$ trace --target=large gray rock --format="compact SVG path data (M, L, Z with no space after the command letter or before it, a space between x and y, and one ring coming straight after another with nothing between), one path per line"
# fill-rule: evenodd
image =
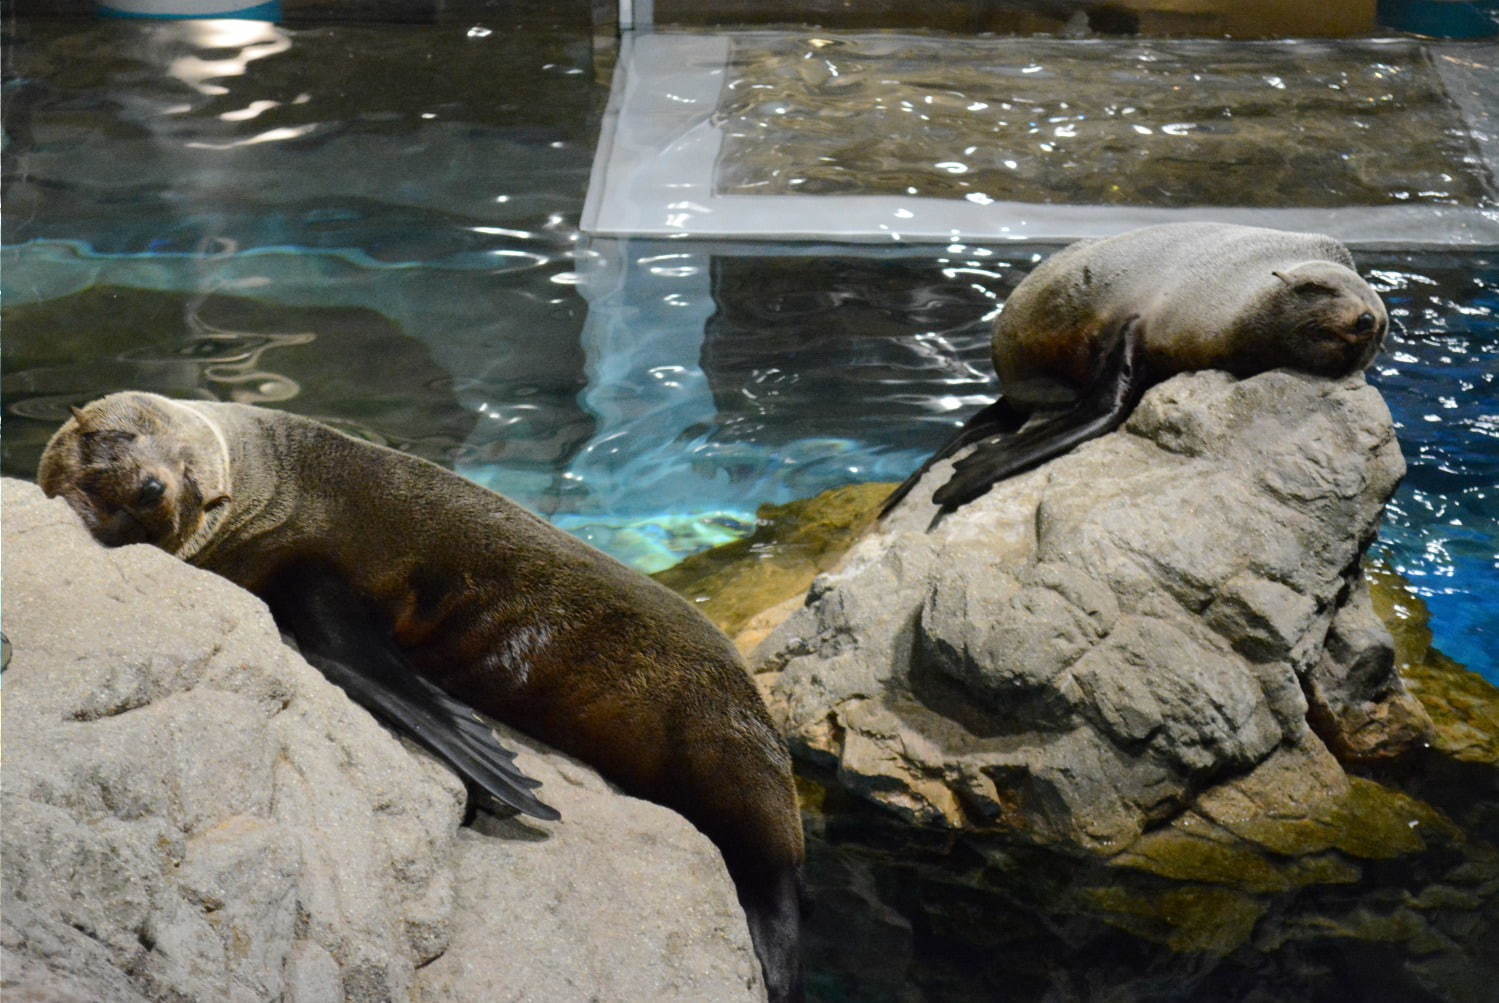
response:
M283 643L261 601L229 583L143 545L108 551L94 543L68 508L22 481L4 481L4 625L15 653L4 679L3 858L4 989L7 997L53 1000L452 1000L537 998L764 999L757 966L733 889L715 848L677 814L614 792L589 768L501 728L564 820L553 824L487 819L476 829L461 829L464 788L449 770L386 731Z
M1124 428L996 488L932 527L931 494L952 468L940 463L885 523L814 584L804 605L760 644L754 659L777 676L769 687L772 706L799 756L835 770L838 783L915 821L977 831L996 828L1104 853L1116 852L1152 824L1175 816L1196 793L1281 759L1330 797L1342 794L1347 782L1326 748L1355 759L1398 755L1421 739L1427 720L1394 671L1390 637L1372 615L1359 559L1404 468L1385 403L1360 377L1335 382L1277 370L1241 382L1216 371L1182 375L1150 391Z

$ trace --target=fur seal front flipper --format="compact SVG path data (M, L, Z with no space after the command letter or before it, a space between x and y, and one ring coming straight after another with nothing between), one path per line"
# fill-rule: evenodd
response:
M450 696L417 673L382 632L372 612L337 574L326 568L308 564L291 566L278 574L261 593L280 628L294 637L304 658L360 705L398 732L408 735L447 763L467 781L501 803L523 813L548 821L560 818L559 812L539 800L531 791L541 783L520 772L514 765L515 754L502 745L492 729L467 705Z
M933 494L933 502L940 506L932 524L958 507L985 494L998 481L1033 468L1064 453L1083 442L1105 434L1120 426L1141 398L1148 384L1143 371L1141 323L1137 316L1127 320L1105 362L1104 369L1088 393L1076 405L1061 414L1025 428L1016 433L993 436L980 441L973 451L955 464L953 476Z
M878 514L882 518L898 504L915 486L933 465L969 445L994 436L1018 431L1029 416L1017 410L1002 395L992 403L974 414L957 433L893 491L882 504Z

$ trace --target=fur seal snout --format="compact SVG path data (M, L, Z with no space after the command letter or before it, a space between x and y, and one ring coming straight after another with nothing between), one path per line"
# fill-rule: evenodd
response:
M1335 379L1365 369L1378 353L1388 329L1387 311L1376 293L1356 272L1345 246L1328 236L1218 223L1182 223L1148 227L1109 238L1076 242L1044 261L1016 287L993 325L992 356L1003 396L978 413L888 498L882 511L893 509L934 462L973 446L933 497L941 515L985 493L996 481L1023 472L1121 424L1148 387L1178 373L1213 368L1244 377L1284 367Z

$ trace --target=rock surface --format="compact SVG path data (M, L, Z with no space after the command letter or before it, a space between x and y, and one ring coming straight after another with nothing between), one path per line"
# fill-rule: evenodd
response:
M769 630L757 676L797 747L809 841L807 964L828 998L1203 999L1298 998L1486 1000L1499 973L1499 756L1495 755L1499 691L1432 650L1421 604L1387 572L1358 561L1401 465L1383 403L1358 379L1336 385L1276 372L1238 384L1216 373L1177 379L1150 394L1127 428L1002 487L927 533L929 505L898 513L839 560L836 550L863 521L855 498L823 496L766 513L759 543L802 542L783 572L829 569L800 601L780 601L787 582L756 547L701 556L667 577L690 595L721 585L705 608L744 642ZM818 551L800 521L841 526Z
M462 828L464 788L449 770L395 738L283 644L261 602L231 584L143 545L106 551L91 540L67 507L23 482L6 480L4 492L4 624L15 654L4 677L3 934L5 996L55 1000L455 1000L536 998L764 999L742 912L715 848L678 815L617 793L583 765L501 728L564 820L547 825L481 816L475 828Z
M998 831L1109 855L1178 813L1199 793L1283 757L1320 781L1320 796L1342 797L1348 783L1326 748L1367 760L1396 756L1420 743L1429 722L1394 670L1391 639L1371 612L1359 559L1404 468L1384 401L1360 377L1337 383L1278 370L1242 381L1214 372L1181 375L1151 391L1123 429L997 487L927 530L935 510L929 499L951 465L942 463L882 525L849 552L840 570L818 578L801 608L769 636L755 655L773 673L772 704L800 756L835 772L839 784L916 822L974 831Z

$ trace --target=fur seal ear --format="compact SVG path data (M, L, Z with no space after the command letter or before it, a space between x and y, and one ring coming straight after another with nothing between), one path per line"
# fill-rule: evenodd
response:
M81 428L85 423L85 417L83 411L74 405L69 405L69 409L72 417L76 424Z
M1319 279L1295 279L1278 270L1272 270L1271 274L1298 294L1307 295L1317 294L1324 295L1337 295L1339 290L1327 282Z

